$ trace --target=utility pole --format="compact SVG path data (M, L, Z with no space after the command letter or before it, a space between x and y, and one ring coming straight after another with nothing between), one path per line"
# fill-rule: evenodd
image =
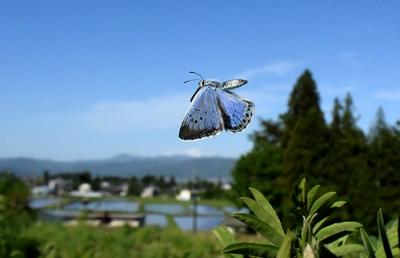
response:
M194 172L193 171L192 187L191 191L192 207L192 228L193 234L196 234L197 230L197 205L198 189L196 173Z

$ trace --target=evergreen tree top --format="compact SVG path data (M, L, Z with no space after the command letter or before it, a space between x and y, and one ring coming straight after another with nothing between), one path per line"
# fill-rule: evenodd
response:
M291 134L298 123L298 121L308 121L309 124L313 124L317 128L322 128L326 127L323 113L320 107L320 99L316 83L313 78L311 73L309 70L305 70L301 76L298 79L292 90L288 103L288 108L287 112L281 115L281 119L283 120L286 133L283 137L283 144L285 147L289 140Z
M334 106L332 112L332 121L331 126L330 126L333 132L333 133L337 134L341 131L342 125L342 118L343 120L342 113L343 107L338 98L335 98L334 102Z
M377 112L376 115L375 121L373 125L370 130L370 138L372 138L376 137L382 133L382 132L387 130L388 128L386 121L384 112L382 108L383 107L379 107Z
M345 103L343 117L343 125L345 129L355 128L356 126L356 119L353 114L354 108L353 101L352 97L350 93L347 93L344 103Z
M316 84L314 80L310 71L306 69L299 78L296 83L291 94L288 105L288 113L298 116L302 116L303 115L312 109L321 113L322 113L319 105L320 101L319 93L318 93Z

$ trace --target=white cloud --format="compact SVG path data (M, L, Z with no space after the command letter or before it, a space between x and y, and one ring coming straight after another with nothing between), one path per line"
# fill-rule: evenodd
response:
M214 156L209 154L206 154L201 150L197 148L188 148L190 149L174 150L168 150L161 153L161 155L166 156L182 155L186 155L192 157L197 157Z
M189 105L190 93L185 94L181 93L170 96L156 97L145 100L113 101L107 101L95 103L80 115L83 125L92 130L106 132L132 131L135 130L143 131L147 130L171 128L172 127L178 127Z
M262 67L250 69L244 71L234 76L236 78L240 78L247 79L252 78L257 76L268 75L275 75L280 76L285 75L291 71L297 66L299 65L299 62L295 61L280 61L278 62L272 63Z
M375 98L383 100L400 100L400 89L393 89L389 90L383 90L379 91L374 94Z
M90 106L85 110L77 114L79 124L85 128L92 131L117 133L134 131L139 132L153 131L165 129L174 129L178 130L182 120L190 105L191 92L184 92L169 96L155 97L143 100L109 101L103 101L95 103ZM264 87L253 90L243 88L239 90L238 94L244 98L253 101L256 105L256 110L258 115L269 113L278 103L282 103L286 98L279 92L289 89L285 84L279 87L279 89L275 88Z

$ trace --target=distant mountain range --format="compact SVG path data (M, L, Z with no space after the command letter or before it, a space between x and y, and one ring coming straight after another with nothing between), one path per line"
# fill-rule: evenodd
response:
M236 159L217 157L194 157L182 155L153 157L144 157L122 154L111 158L94 160L67 161L69 162L62 161L44 160L28 158L0 158L0 170L8 170L19 176L26 177L32 177L41 176L44 170L48 170L52 174L68 172L79 172L87 170L94 175L105 175L126 177L131 176L141 177L148 174L160 176L174 176L179 179L186 179L191 178L195 175L200 178L224 178L226 179L230 177L230 172L234 165Z

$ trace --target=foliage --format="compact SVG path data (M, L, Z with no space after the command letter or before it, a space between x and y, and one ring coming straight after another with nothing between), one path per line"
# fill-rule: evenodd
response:
M284 125L284 129L282 139L282 144L284 156L282 174L280 178L280 186L290 189L301 177L308 176L314 179L318 178L322 167L324 167L324 159L322 159L326 154L328 150L328 144L329 132L325 122L323 114L319 105L320 99L316 84L310 71L306 70L298 79L293 89L288 102L288 111L281 116Z
M34 239L27 237L23 234L24 230L28 227L32 220L31 212L27 208L27 204L29 197L29 191L26 185L20 180L14 176L8 173L0 173L0 257L4 258L13 257L25 257L34 258L38 256L39 254L37 247L38 243Z
M117 258L138 257L147 258L161 258L170 257L175 258L218 257L218 246L214 238L211 233L203 232L194 235L172 226L162 229L155 227L131 228L127 226L119 228L114 228L92 227L82 225L77 227L71 226L70 227L59 224L45 224L35 225L26 232L26 235L40 240L40 246L41 258L80 258L85 257L108 258L112 257Z
M368 235L365 230L361 229L360 231L367 255L366 257L371 258L385 258L400 257L400 228L399 219L390 223L385 227L383 218L382 209L380 209L377 216L377 220L379 235L379 241L377 237Z
M366 137L362 131L356 124L356 119L353 113L354 108L353 99L348 93L343 106L339 100L335 100L332 122L330 126L330 150L324 163L328 164L318 178L322 183L335 188L340 196L343 196L346 200L351 201L351 205L347 206L346 210L350 217L354 217L361 218L363 223L367 225L374 225L375 212L379 206L373 201L376 195L376 186L371 169L368 165L368 146ZM370 191L363 191L360 189L370 189Z
M249 186L259 189L271 199L273 203L278 203L280 194L277 190L278 188L273 183L280 174L282 169L283 154L279 144L282 132L281 128L281 124L273 121L263 121L262 126L263 130L255 133L252 137L254 144L252 151L242 156L237 162L235 167L232 172L233 182L233 191L235 194L233 200L237 200L238 197L247 195Z
M399 155L400 145L400 132L398 128L387 125L385 121L383 110L379 108L377 115L376 121L369 136L370 147L369 150L369 164L374 172L373 177L374 181L377 186L377 204L388 214L393 215L399 211L400 203L400 159Z
M20 211L26 209L28 205L29 198L30 192L28 188L25 183L12 174L7 172L0 172L0 193L4 198L4 203L5 207L8 212Z
M222 183L221 181L215 182L217 183L206 181L207 180L203 181L202 188L203 189L200 193L200 198L207 199L213 199L224 198L226 195L226 190L225 192L222 188Z
M304 178L296 189L293 200L296 205L292 215L292 225L287 226L288 230L284 230L283 224L268 200L263 194L254 188L250 188L254 198L243 197L242 199L253 214L235 213L233 217L243 222L258 233L264 238L262 243L246 243L236 242L228 230L223 228L219 228L214 231L225 246L222 252L236 258L252 256L259 257L278 257L282 258L299 257L334 257L346 255L349 253L359 252L365 248L358 244L346 244L338 245L337 242L344 237L360 228L363 225L354 221L334 221L334 211L343 206L346 202L339 200L334 200L335 192L331 192L318 194L320 186L318 184L308 191L305 179Z
M128 194L130 195L139 196L143 188L142 184L141 184L140 180L139 180L135 177L130 177L128 183Z
M252 136L253 148L238 160L232 172L234 190L241 196L248 196L248 186L257 188L271 200L284 221L288 221L291 207L290 199L284 194L292 191L295 183L302 177L308 177L311 183L321 183L324 187L335 190L339 196L351 204L340 211L340 218L345 219L356 216L371 232L377 232L375 220L375 212L380 206L384 209L388 217L393 218L400 207L400 162L400 122L395 127L386 124L382 110L378 112L377 118L368 136L357 125L358 117L355 113L354 101L349 93L344 100L335 99L330 123L326 123L320 105L320 99L316 83L313 78L310 71L306 70L299 78L295 84L289 98L287 110L276 121L266 120L261 120L261 129Z

